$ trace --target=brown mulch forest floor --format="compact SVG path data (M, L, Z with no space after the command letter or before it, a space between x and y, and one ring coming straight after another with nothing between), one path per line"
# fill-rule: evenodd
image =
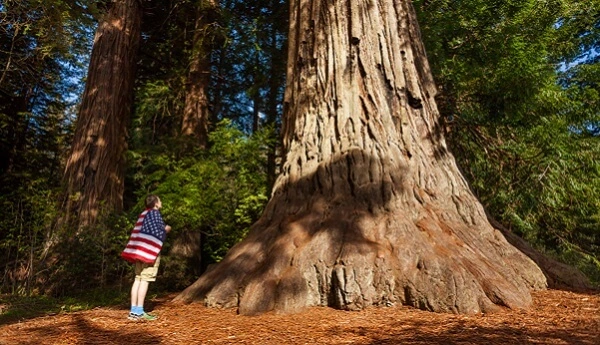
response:
M528 310L507 310L497 313L481 315L459 315L431 313L404 306L381 308L374 307L358 312L341 311L328 308L311 308L299 314L287 315L269 314L251 317L237 315L235 310L206 308L198 304L180 305L171 303L169 298L151 300L148 304L159 317L157 321L143 322L128 321L126 317L128 310L121 308L99 308L87 311L47 316L0 325L0 344L94 344L98 345L117 344L394 344L503 344L600 344L600 294L549 290L534 293L534 305Z

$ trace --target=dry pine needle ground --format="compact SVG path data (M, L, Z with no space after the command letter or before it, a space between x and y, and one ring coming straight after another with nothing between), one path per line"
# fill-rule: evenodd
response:
M94 344L98 345L113 344L487 344L585 344L600 345L600 293L577 293L554 290L534 292L534 305L528 310L506 310L498 313L482 315L459 315L431 313L402 306L383 308L374 307L360 312L341 311L329 308L310 308L299 314L287 315L269 314L251 317L237 315L235 311L206 308L198 304L180 305L171 303L169 298L153 300L149 304L159 319L151 322L127 321L127 308L98 308L94 310L41 317L0 326L0 344Z

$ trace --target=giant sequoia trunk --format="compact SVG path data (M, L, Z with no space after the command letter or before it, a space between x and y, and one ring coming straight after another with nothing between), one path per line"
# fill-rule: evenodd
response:
M141 7L139 0L116 0L110 4L109 11L101 21L96 31L85 88L77 120L75 134L70 155L67 162L64 177L67 187L67 218L74 217L76 226L80 229L92 224L96 221L101 205L111 211L118 211L122 209L124 185L124 164L126 145L127 124L129 120L133 98L134 76L136 57L140 39Z
M434 98L435 90L412 5L408 0L353 1L349 0L292 0L283 136L286 159L265 212L244 240L231 249L223 261L183 292L177 299L185 301L199 299L211 306L238 306L241 314L254 314L271 310L292 312L306 306L326 305L354 311L372 305L406 304L428 310L467 313L492 311L501 306L513 308L527 307L531 302L530 289L545 288L546 281L541 271L531 260L508 243L501 233L491 226L481 205L471 192L446 147Z

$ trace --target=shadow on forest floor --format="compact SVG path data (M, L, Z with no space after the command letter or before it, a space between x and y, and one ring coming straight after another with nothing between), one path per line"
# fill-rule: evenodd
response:
M41 296L30 296L0 295L0 325L5 325L39 317L50 316L67 313L89 310L97 308L103 308L120 309L124 311L129 310L129 290L125 291L107 288L89 291L84 294L74 295L70 297L56 298ZM159 308L173 299L176 293L161 292L157 294L151 293L147 296L145 306L147 311L151 311L156 308Z
M105 289L96 289L66 297L56 298L44 296L34 296L0 295L0 325L8 324L39 317L57 315L63 313L67 313L88 310L99 307L116 307L129 308L129 302L128 291L121 291L107 288Z
M136 339L136 344L162 344L162 336L148 333L146 330L141 330L134 328L127 328L116 330L107 329L101 325L96 325L92 320L81 314L75 314L72 321L67 322L63 321L56 322L52 324L28 328L28 340L21 340L15 343L19 345L35 345L40 344L40 340L44 341L55 338L63 338L63 342L92 345L120 344L120 339L127 337L130 339ZM65 335L65 328L69 328L68 335ZM0 345L4 345L1 341Z
M385 326L390 330L382 332L381 328L359 327L349 331L357 336L370 339L364 342L372 345L412 344L489 344L599 344L600 336L595 329L581 330L554 329L546 327L535 328L530 326L513 325L505 323L489 325L477 325L467 322L457 322L452 325L443 325L439 326L423 320L404 320ZM343 330L334 328L330 330L332 336ZM346 328L343 332L349 332Z

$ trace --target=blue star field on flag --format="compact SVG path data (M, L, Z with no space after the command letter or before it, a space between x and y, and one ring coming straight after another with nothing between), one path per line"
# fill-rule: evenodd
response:
M166 237L165 224L163 220L159 211L157 210L150 210L146 216L142 226L141 233L143 233L154 236L162 241L164 241Z

